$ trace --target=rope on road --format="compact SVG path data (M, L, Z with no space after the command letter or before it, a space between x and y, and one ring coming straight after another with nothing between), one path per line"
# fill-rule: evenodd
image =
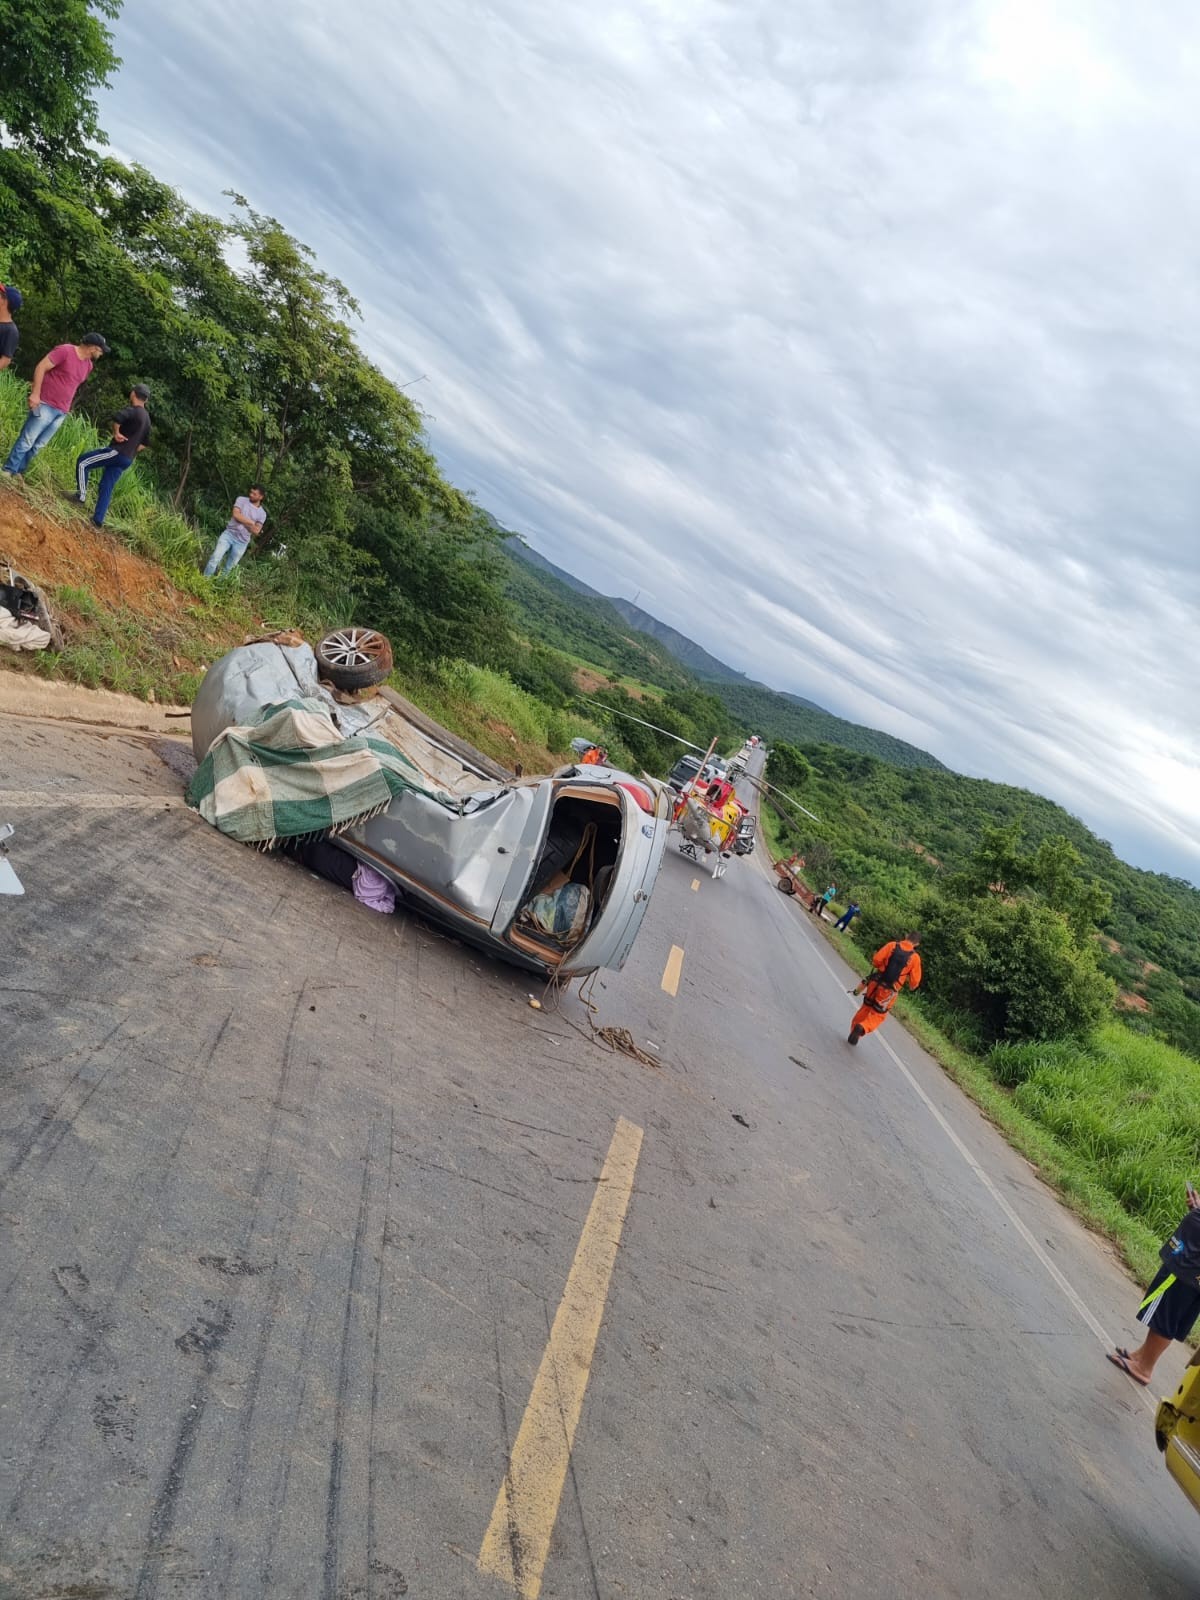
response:
M543 993L542 1009L559 1015L562 1020L589 1042L598 1043L610 1052L626 1055L643 1066L659 1070L662 1064L660 1060L638 1045L630 1029L626 1027L612 1024L599 1025L594 1019L598 1006L590 994L585 992L596 981L597 971L593 971L580 984L579 997L584 1006L590 1031L586 1031L577 1023L562 1013L561 1000L571 980L563 980L556 975L550 978Z

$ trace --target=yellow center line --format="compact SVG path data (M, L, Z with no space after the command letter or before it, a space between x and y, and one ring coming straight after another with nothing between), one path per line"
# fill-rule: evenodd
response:
M623 1226L635 1175L644 1130L621 1117L616 1127L562 1297L478 1557L477 1569L503 1579L524 1600L537 1600Z
M691 888L693 892L698 891L700 884L700 880L697 878L692 880Z
M673 997L677 994L684 955L683 947L672 946L661 982L661 989Z

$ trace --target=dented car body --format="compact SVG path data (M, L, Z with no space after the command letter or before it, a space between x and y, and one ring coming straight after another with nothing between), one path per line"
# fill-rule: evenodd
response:
M326 702L343 736L368 732L395 745L418 772L423 787L397 796L384 812L337 835L334 843L389 878L404 903L484 949L543 975L579 976L600 968L622 967L632 947L659 869L669 825L668 805L660 786L608 767L569 764L546 776L506 780L470 757L458 741L416 725L385 690L368 700L346 703L319 680L316 659L309 645L262 642L238 647L208 669L192 711L193 748L199 761L224 729L256 722L267 706L298 697ZM587 888L587 917L569 945L544 933L527 912L532 897L569 881Z

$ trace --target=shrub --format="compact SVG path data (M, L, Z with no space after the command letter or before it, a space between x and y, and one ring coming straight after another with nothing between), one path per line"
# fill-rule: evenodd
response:
M986 1043L1051 1039L1086 1035L1112 1005L1115 992L1113 982L1098 970L1094 948L1077 946L1064 917L1046 907L1022 901L992 900L961 903L930 900L924 906L923 947L929 993L940 1003L974 1018Z

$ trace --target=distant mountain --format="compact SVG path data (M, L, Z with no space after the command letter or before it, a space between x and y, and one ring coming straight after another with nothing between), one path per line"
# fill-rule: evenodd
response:
M890 734L845 720L797 696L778 692L745 679L741 683L713 682L706 685L735 715L747 732L757 732L771 743L783 740L799 746L829 744L872 757L898 767L947 770L933 755Z
M511 535L505 547L509 553L515 555L531 566L550 575L561 583L579 593L595 599L608 599L598 591L592 588L565 570L558 567L527 544L517 535Z
M729 666L693 640L625 599L606 597L534 551L515 534L503 546L512 566L507 591L531 637L593 666L661 688L665 692L696 683L721 700L746 728L771 741L782 739L797 744L829 744L874 757L900 767L943 769L934 756L889 734L850 722L795 694L773 690Z
M697 643L628 600L617 597L609 597L609 602L618 613L636 629L656 639L677 659L703 680L714 682L736 681L742 683L748 682L746 675L728 665Z

